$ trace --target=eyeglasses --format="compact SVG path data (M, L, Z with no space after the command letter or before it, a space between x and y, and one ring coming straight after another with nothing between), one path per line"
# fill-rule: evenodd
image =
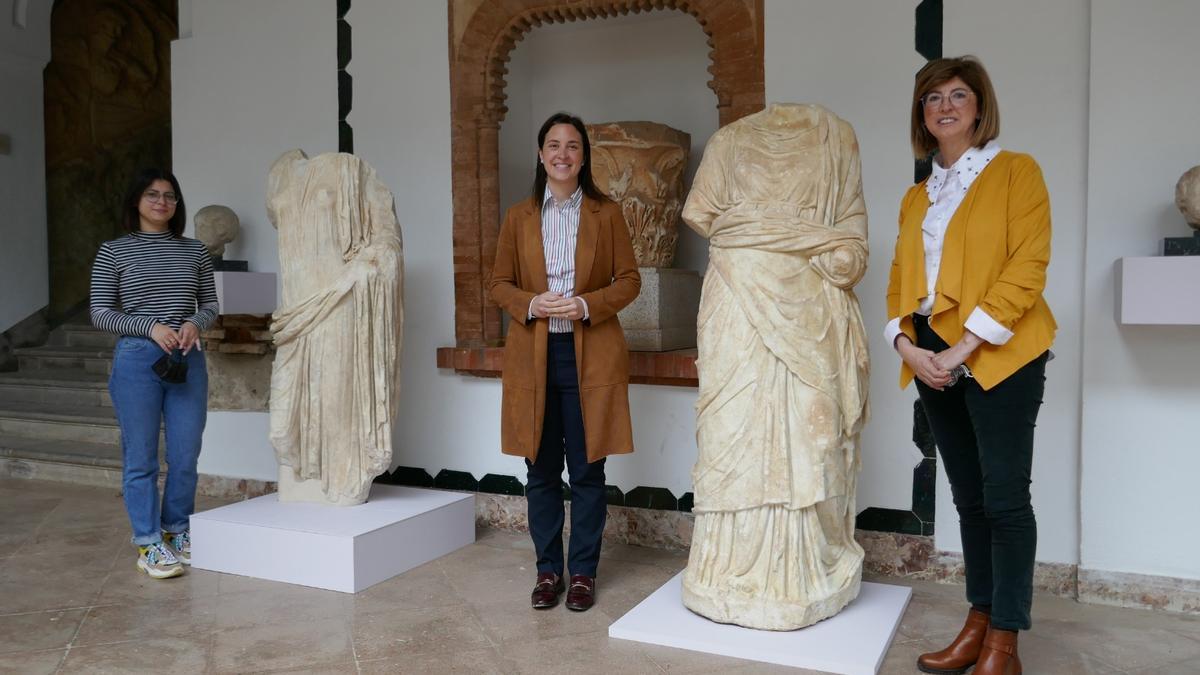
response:
M152 190L150 190L143 193L143 198L149 202L153 203L162 201L170 205L174 205L178 203L178 198L176 194L171 192L162 193Z
M940 92L931 92L926 94L920 99L925 108L935 109L940 107L944 101L948 99L952 108L963 108L971 98L971 91L963 89L955 89L949 93L948 97Z

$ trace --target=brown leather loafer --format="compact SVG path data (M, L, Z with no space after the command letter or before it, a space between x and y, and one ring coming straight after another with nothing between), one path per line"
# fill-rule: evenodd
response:
M566 608L575 611L585 611L593 606L595 601L595 577L580 575L573 575L570 580L570 584L567 591Z
M531 594L531 606L535 609L548 609L558 605L559 597L565 589L564 579L561 575L547 572L538 574L534 588Z
M966 672L976 664L983 646L984 638L988 631L990 618L988 615L972 608L969 612L963 627L952 643L943 650L920 655L917 662L918 669L923 672L938 675L958 675Z

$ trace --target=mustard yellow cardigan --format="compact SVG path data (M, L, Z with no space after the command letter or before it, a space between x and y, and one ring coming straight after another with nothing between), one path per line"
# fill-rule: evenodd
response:
M965 362L982 388L988 390L1051 347L1058 325L1042 295L1051 248L1051 223L1049 198L1039 166L1030 155L1001 151L973 182L947 227L929 326L951 346L962 337L965 322L976 306L1014 334L1003 346L983 342ZM924 182L911 187L903 198L899 218L899 231L887 289L888 320L899 317L902 332L917 343L911 316L927 293L922 226L929 204ZM906 364L901 365L900 386L905 388L915 375Z

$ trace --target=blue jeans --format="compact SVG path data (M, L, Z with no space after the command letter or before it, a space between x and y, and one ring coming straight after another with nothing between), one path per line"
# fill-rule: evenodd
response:
M188 365L186 382L175 384L163 382L151 367L164 353L156 343L147 338L124 336L117 341L109 387L121 433L124 501L131 524L134 544L144 546L162 541L161 532L183 532L189 528L189 519L194 510L198 458L206 420L208 381L204 354L194 347L183 359ZM167 476L160 506L157 484L159 471L159 429L165 423Z

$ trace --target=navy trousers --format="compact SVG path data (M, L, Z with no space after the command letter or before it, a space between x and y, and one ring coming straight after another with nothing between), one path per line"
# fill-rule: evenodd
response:
M579 391L573 334L549 334L545 410L542 436L536 462L526 461L528 471L526 491L530 534L535 545L538 572L564 574L563 531L565 516L562 482L564 459L570 483L571 507L571 528L568 557L570 575L596 576L606 515L606 498L604 460L588 463Z
M940 392L917 381L917 388L950 484L959 519L966 579L966 595L970 604L991 610L991 626L1006 630L1029 629L1037 530L1030 497L1031 472L1036 421L1042 401L1048 353L1044 353L989 390L984 391L974 379L966 378ZM923 317L914 317L919 347L937 352L948 348Z

